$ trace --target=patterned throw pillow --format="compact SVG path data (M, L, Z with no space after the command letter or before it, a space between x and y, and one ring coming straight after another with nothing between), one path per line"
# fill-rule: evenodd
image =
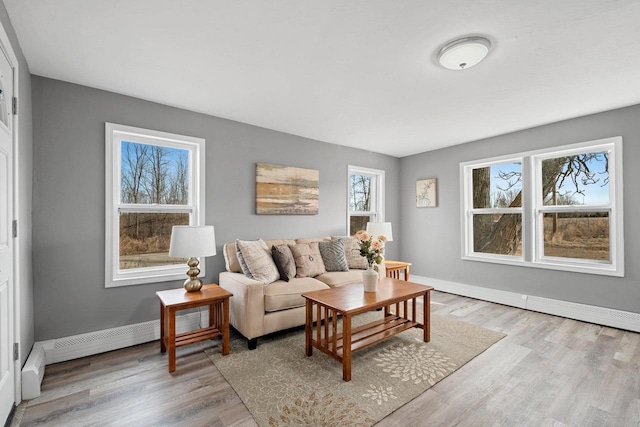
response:
M279 279L279 272L274 262L268 247L264 241L261 239L257 241L248 241L236 240L236 246L241 253L245 263L254 280L261 282L266 285Z
M344 248L344 244L342 240L333 240L329 241L323 241L319 242L319 248L322 259L325 265L326 271L348 271L349 268Z
M332 240L341 240L343 243L349 269L368 269L367 259L360 255L360 248L357 240L350 236L332 236Z
M325 273L326 271L319 249L318 242L311 243L291 245L290 248L294 258L296 267L296 277L313 277Z
M280 279L284 280L288 282L296 276L296 266L294 258L291 250L288 245L273 245L271 251L273 258L280 275Z

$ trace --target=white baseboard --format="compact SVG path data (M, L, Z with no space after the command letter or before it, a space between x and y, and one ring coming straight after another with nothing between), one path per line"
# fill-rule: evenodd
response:
M45 341L36 342L23 371L30 385L29 394L32 398L39 394L40 383L44 374L44 365L61 362L119 349L160 339L160 321L156 320ZM632 331L640 333L640 314L601 307L527 295L419 276L411 275L412 282L433 286L436 290L544 313ZM208 323L208 310L204 309L199 312L176 316L176 333L197 329Z
M32 399L40 395L40 388L45 371L47 365L66 361L136 345L160 339L160 321L156 320L66 337L44 341L40 341L35 343L21 372L22 377L22 399ZM197 329L208 323L208 308L200 311L176 316L176 332L180 333Z
M45 353L45 361L47 365L88 356L153 341L160 339L160 320L155 320L87 333L39 342L35 343L43 346ZM176 316L176 332L180 333L197 329L202 325L208 324L208 308L200 311Z
M40 388L45 371L45 365L57 363L136 345L160 339L160 320L155 320L77 335L44 341L40 341L35 343L22 371L22 399L32 399L40 395ZM176 316L176 332L180 333L197 329L204 325L208 324L208 308L200 311Z
M612 327L636 332L640 332L640 313L629 312L613 309L546 298L500 290L419 276L411 275L411 280L417 283L433 286L437 290L491 302L573 319Z
M40 387L44 376L45 368L45 352L42 343L35 343L21 372L22 390L22 400L28 400L39 396L41 391Z

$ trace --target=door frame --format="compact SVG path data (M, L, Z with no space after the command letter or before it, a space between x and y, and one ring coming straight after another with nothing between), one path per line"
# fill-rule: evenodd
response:
M18 343L18 348L21 349L21 312L19 284L21 283L22 272L20 268L21 259L20 254L20 234L18 238L14 238L13 245L13 304L14 308L13 312L14 316L13 323L14 342ZM18 196L19 180L19 159L21 154L18 143L18 132L19 114L12 114L12 161L13 171L12 182L13 186L12 190L13 204L12 220L17 220L21 211L20 201ZM0 22L0 47L8 59L13 70L13 96L19 99L19 62L15 53L9 37L3 24ZM18 360L14 360L14 402L17 406L21 401L21 363L22 355L19 355ZM13 100L7 100L11 103L8 108L12 108Z

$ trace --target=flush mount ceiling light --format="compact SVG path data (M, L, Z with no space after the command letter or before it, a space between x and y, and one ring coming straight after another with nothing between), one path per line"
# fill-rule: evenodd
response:
M438 62L445 68L453 70L462 70L472 67L482 61L487 55L491 46L491 42L487 38L474 36L475 37L466 37L449 42L440 49L437 56Z

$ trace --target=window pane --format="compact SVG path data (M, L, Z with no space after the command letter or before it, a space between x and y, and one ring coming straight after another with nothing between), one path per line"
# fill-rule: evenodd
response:
M520 256L522 255L522 216L518 214L473 214L474 237L473 247L474 252Z
M473 169L473 208L522 207L521 197L522 183L521 184L522 168L521 163L505 163L482 168Z
M349 235L353 236L357 231L362 230L366 230L367 222L372 221L371 217L367 215L368 216L350 216L350 220Z
M180 149L123 141L121 145L121 203L148 204L160 204L185 205L189 203L189 151L185 149Z
M372 185L374 181L374 177L367 175L354 174L350 176L350 184L349 207L350 212L356 212L371 211L371 207L373 206L372 199Z
M544 205L550 206L561 205L596 205L609 204L609 189L608 152L592 152L570 156L547 159L542 161L542 184Z
M608 213L545 213L544 218L544 256L610 261L609 218Z
M120 215L120 251L119 266L120 270L127 269L153 267L185 263L184 259L172 258L168 257L172 229L173 225L189 225L189 213L125 213Z

